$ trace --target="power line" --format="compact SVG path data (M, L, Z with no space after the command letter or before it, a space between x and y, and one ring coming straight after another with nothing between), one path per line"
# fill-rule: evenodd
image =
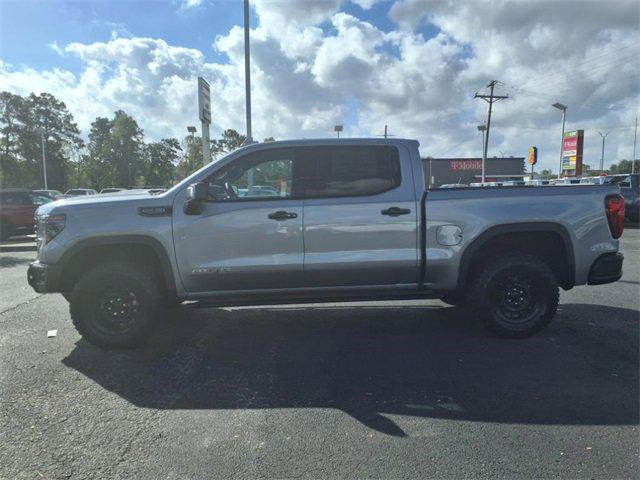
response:
M542 80L553 78L554 75L563 74L566 76L575 76L576 70L589 64L595 62L600 62L603 57L611 57L598 65L596 68L623 60L634 58L638 55L635 52L629 55L626 52L621 55L616 56L615 53L619 53L623 50L630 48L637 48L636 45L627 45L629 46L619 48L614 52L607 51L578 63L574 64L571 68L567 67L557 67L545 74L535 76L535 79L527 81L519 87L523 88L538 83Z

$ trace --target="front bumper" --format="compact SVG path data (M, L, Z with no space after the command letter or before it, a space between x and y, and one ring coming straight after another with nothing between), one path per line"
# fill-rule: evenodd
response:
M622 253L617 252L615 253L607 253L602 255L597 258L591 267L588 279L588 285L597 285L615 282L621 278L623 273L622 268L624 257Z
M38 293L47 293L60 292L60 268L54 265L50 265L35 261L30 264L27 272L28 282L31 287Z

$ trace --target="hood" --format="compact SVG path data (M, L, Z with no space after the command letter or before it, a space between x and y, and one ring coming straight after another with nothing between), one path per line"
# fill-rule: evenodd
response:
M38 210L38 215L45 215L54 212L64 212L69 209L82 208L96 208L114 206L128 202L130 203L138 201L145 205L149 203L147 200L154 200L162 198L164 195L152 195L145 190L120 192L112 194L102 194L72 197L60 199L40 206Z

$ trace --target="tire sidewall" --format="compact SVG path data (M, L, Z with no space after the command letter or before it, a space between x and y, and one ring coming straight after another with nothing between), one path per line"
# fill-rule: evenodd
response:
M486 263L477 276L472 288L471 303L478 307L485 325L492 331L501 336L516 338L522 338L530 336L542 330L550 321L557 310L559 290L555 277L549 266L534 256L523 254L517 254L495 259ZM495 292L497 282L506 275L515 273L529 279L532 285L535 285L535 313L525 322L520 324L508 322L496 313L496 299L492 297Z
M148 336L158 315L160 300L158 292L154 282L149 280L147 276L138 272L131 272L138 266L117 264L105 264L97 267L85 274L76 285L70 297L70 309L74 323L79 332L90 342L101 347L110 348L130 348L143 342ZM101 317L104 313L101 307L105 292L111 287L115 287L134 292L138 303L135 322L128 328L121 332L106 332L104 328L100 328Z

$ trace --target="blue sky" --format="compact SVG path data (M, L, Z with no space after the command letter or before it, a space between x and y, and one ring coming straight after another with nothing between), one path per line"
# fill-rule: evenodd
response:
M387 123L394 134L420 140L423 155L478 156L480 141L475 127L486 119L486 104L472 98L490 79L500 80L500 92L511 95L509 101L497 103L489 149L492 154L525 155L529 145L538 145L542 166L554 168L558 152L558 114L549 104L558 101L569 105L568 128L587 128L585 156L591 164L600 159L599 129L610 129L607 163L630 156L629 136L640 98L640 65L632 59L640 57L640 11L635 0L586 1L490 0L251 0L254 129L259 137L293 138L333 135L333 124L345 124L345 135L364 136L379 134ZM231 0L0 1L0 89L22 94L47 91L64 100L85 135L92 120L121 108L134 116L150 138L183 135L184 125L195 123L195 79L202 74L213 86L214 135L223 128L244 129L242 31L242 2Z
M210 46L215 35L225 33L234 25L241 24L243 16L241 3L231 7L238 2L222 1L207 2L197 9L181 8L178 2L152 0L134 1L117 0L81 1L62 1L2 0L1 5L0 27L2 34L2 55L5 61L16 65L25 64L33 67L46 68L65 66L72 69L80 67L68 59L68 65L47 46L53 42L63 45L73 42L88 43L108 40L114 31L120 36L163 38L169 43L199 49L211 61L220 61L219 55Z
M171 44L198 49L204 54L207 61L223 61L224 57L211 46L216 35L226 34L233 25L242 25L243 19L242 2L232 0L212 0L204 2L196 8L184 8L179 0L137 0L96 0L67 1L1 0L0 5L0 27L2 38L1 54L4 61L13 64L45 69L64 67L77 72L81 65L72 58L61 58L48 46L54 42L62 46L72 42L89 43L108 40L114 32L121 37L141 37L162 38ZM341 11L355 15L388 33L396 27L387 15L393 1L378 1L367 10L354 3L345 2ZM435 26L424 23L416 30L428 38L437 34L438 30ZM326 21L319 25L329 33L332 28L330 22ZM251 24L256 25L258 21L255 11L251 9Z

